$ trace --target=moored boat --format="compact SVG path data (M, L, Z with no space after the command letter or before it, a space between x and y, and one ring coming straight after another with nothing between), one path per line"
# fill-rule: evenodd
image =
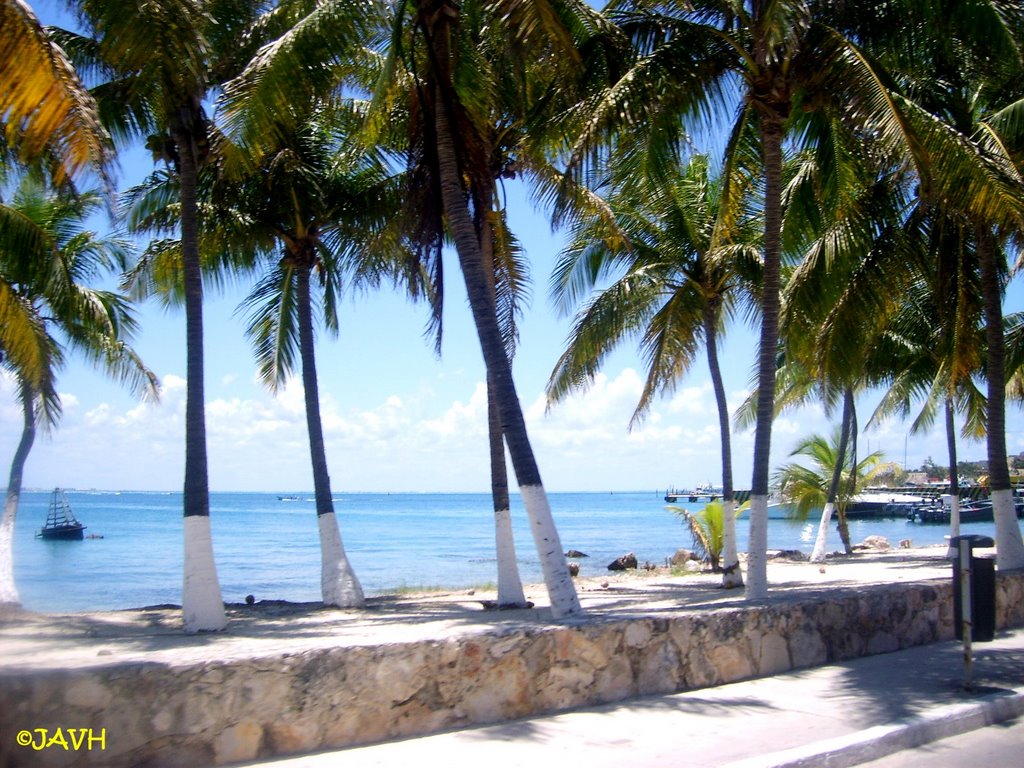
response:
M719 486L714 486L709 483L703 483L697 485L693 490L679 490L671 489L667 490L664 498L666 502L673 503L686 502L695 503L703 501L706 502L711 502L721 498L723 494L723 488Z
M44 527L37 533L37 537L47 540L83 540L86 526L76 519L73 513L64 493L61 489L54 489Z
M906 516L903 507L907 505L916 506L927 501L920 496L899 493L874 491L858 493L851 498L846 508L846 514L849 519L880 518L887 517L901 517Z

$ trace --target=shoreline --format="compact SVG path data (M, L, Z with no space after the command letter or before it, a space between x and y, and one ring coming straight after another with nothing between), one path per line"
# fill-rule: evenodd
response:
M573 576L577 591L589 592L615 589L624 585L634 585L658 578L693 580L695 584L721 579L721 575L708 569L705 563L693 560L700 570L687 570L681 565L658 565L649 561L631 569ZM454 585L396 585L376 590L366 596L367 604L400 601L420 601L477 598L468 602L493 602L496 598L496 582L490 581L479 584L462 586ZM902 553L914 557L929 557L945 551L946 545L933 544L900 548L894 545L878 547L862 542L854 545L854 553L848 556L838 550L826 554L825 568L858 565L858 556ZM36 610L22 606L0 605L0 623L14 615L63 616L87 616L136 612L181 611L181 603L158 603L140 606L61 611ZM293 600L272 597L256 599L253 603L224 600L225 608L242 612L280 614L291 606L303 611L314 609L335 610L316 600ZM820 568L823 564L810 564L807 553L795 550L768 549L767 554L769 564L813 568ZM534 600L530 596L544 593L547 589L541 581L522 584L528 600ZM746 574L747 552L739 552L742 571ZM994 553L994 549L976 549L978 554ZM580 562L573 558L566 558L571 562Z
M366 646L408 642L431 641L504 630L527 623L558 626L625 618L667 616L749 605L743 589L722 589L721 575L708 572L673 576L663 567L653 571L624 571L574 579L584 613L561 621L552 621L545 588L538 583L523 586L532 608L488 611L486 604L497 598L493 590L460 589L369 597L363 609L335 609L319 603L276 600L227 604L228 626L223 632L185 635L179 607L168 606L74 613L38 613L18 608L0 615L0 670L84 668L127 662L153 662L176 665L213 660L263 658L344 646ZM824 598L845 588L951 578L952 568L942 546L908 549L862 550L849 557L832 557L822 565L777 556L768 560L769 596L762 604Z

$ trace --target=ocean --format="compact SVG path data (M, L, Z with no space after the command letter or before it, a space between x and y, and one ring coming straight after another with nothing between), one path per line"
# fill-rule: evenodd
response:
M68 501L90 537L82 541L44 541L35 537L45 520L51 493L23 492L17 518L14 543L15 579L25 608L37 611L82 611L130 608L180 602L183 558L182 505L180 493L67 491ZM381 594L401 588L466 587L494 584L496 577L492 510L489 494L389 494L361 493L334 496L345 549L367 594ZM312 493L265 494L261 493L212 493L210 504L215 556L224 600L241 603L249 593L259 600L319 601L320 596L317 528ZM590 556L580 561L582 576L601 575L613 559L632 551L640 561L662 564L679 548L690 548L690 536L678 518L667 510L660 491L620 493L552 493L550 501L564 550L576 549ZM942 543L947 526L914 524L901 520L851 521L851 535L855 543L874 533L894 543L909 537L915 546ZM768 548L812 551L817 521L769 520ZM520 499L513 495L513 512L518 561L524 583L542 582L541 571ZM994 535L994 523L963 525L963 533ZM746 551L749 522L744 516L737 523L739 550ZM838 533L832 530L829 539L830 551L841 548ZM697 510L701 504L683 504Z

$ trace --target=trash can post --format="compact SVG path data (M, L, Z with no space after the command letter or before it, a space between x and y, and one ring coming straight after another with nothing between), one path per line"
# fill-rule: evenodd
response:
M958 537L959 543L958 551L959 555L960 584L953 587L959 586L961 598L961 631L963 639L964 687L968 691L973 689L972 621L973 615L971 595L972 581L971 563L972 557L971 542L965 537Z
M954 619L956 637L963 640L964 678L964 689L973 690L973 659L972 642L993 641L995 626L995 594L994 563L991 558L976 558L972 552L975 547L991 547L995 544L991 537L976 535L964 535L950 538L950 545L956 549L957 557L953 563L953 577Z

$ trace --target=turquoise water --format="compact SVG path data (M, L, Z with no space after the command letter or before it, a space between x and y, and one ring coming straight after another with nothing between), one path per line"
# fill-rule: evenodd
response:
M43 541L34 536L45 520L50 493L23 493L15 531L15 577L25 608L42 611L85 611L180 602L183 556L181 495L168 493L67 492L71 506L90 534L104 537L71 542ZM347 553L368 595L400 587L440 586L463 587L495 582L494 536L490 498L485 494L338 494L335 503ZM319 600L319 546L312 494L297 494L299 500L281 501L273 494L217 493L211 495L211 521L218 572L225 601L240 602L250 593L258 599ZM581 561L581 575L599 575L614 558L632 550L641 562L663 563L677 548L690 546L689 535L656 492L588 494L556 493L549 497L564 549L577 549L591 556ZM875 533L895 542L908 537L917 545L941 544L947 528L912 524L897 519L851 522L851 534L855 542ZM770 520L769 548L811 551L815 533L815 523ZM541 572L519 498L512 497L518 559L524 582L541 582ZM995 534L992 522L964 526L964 533ZM748 521L740 520L737 525L740 551L747 547ZM830 549L840 548L838 533L830 532Z

